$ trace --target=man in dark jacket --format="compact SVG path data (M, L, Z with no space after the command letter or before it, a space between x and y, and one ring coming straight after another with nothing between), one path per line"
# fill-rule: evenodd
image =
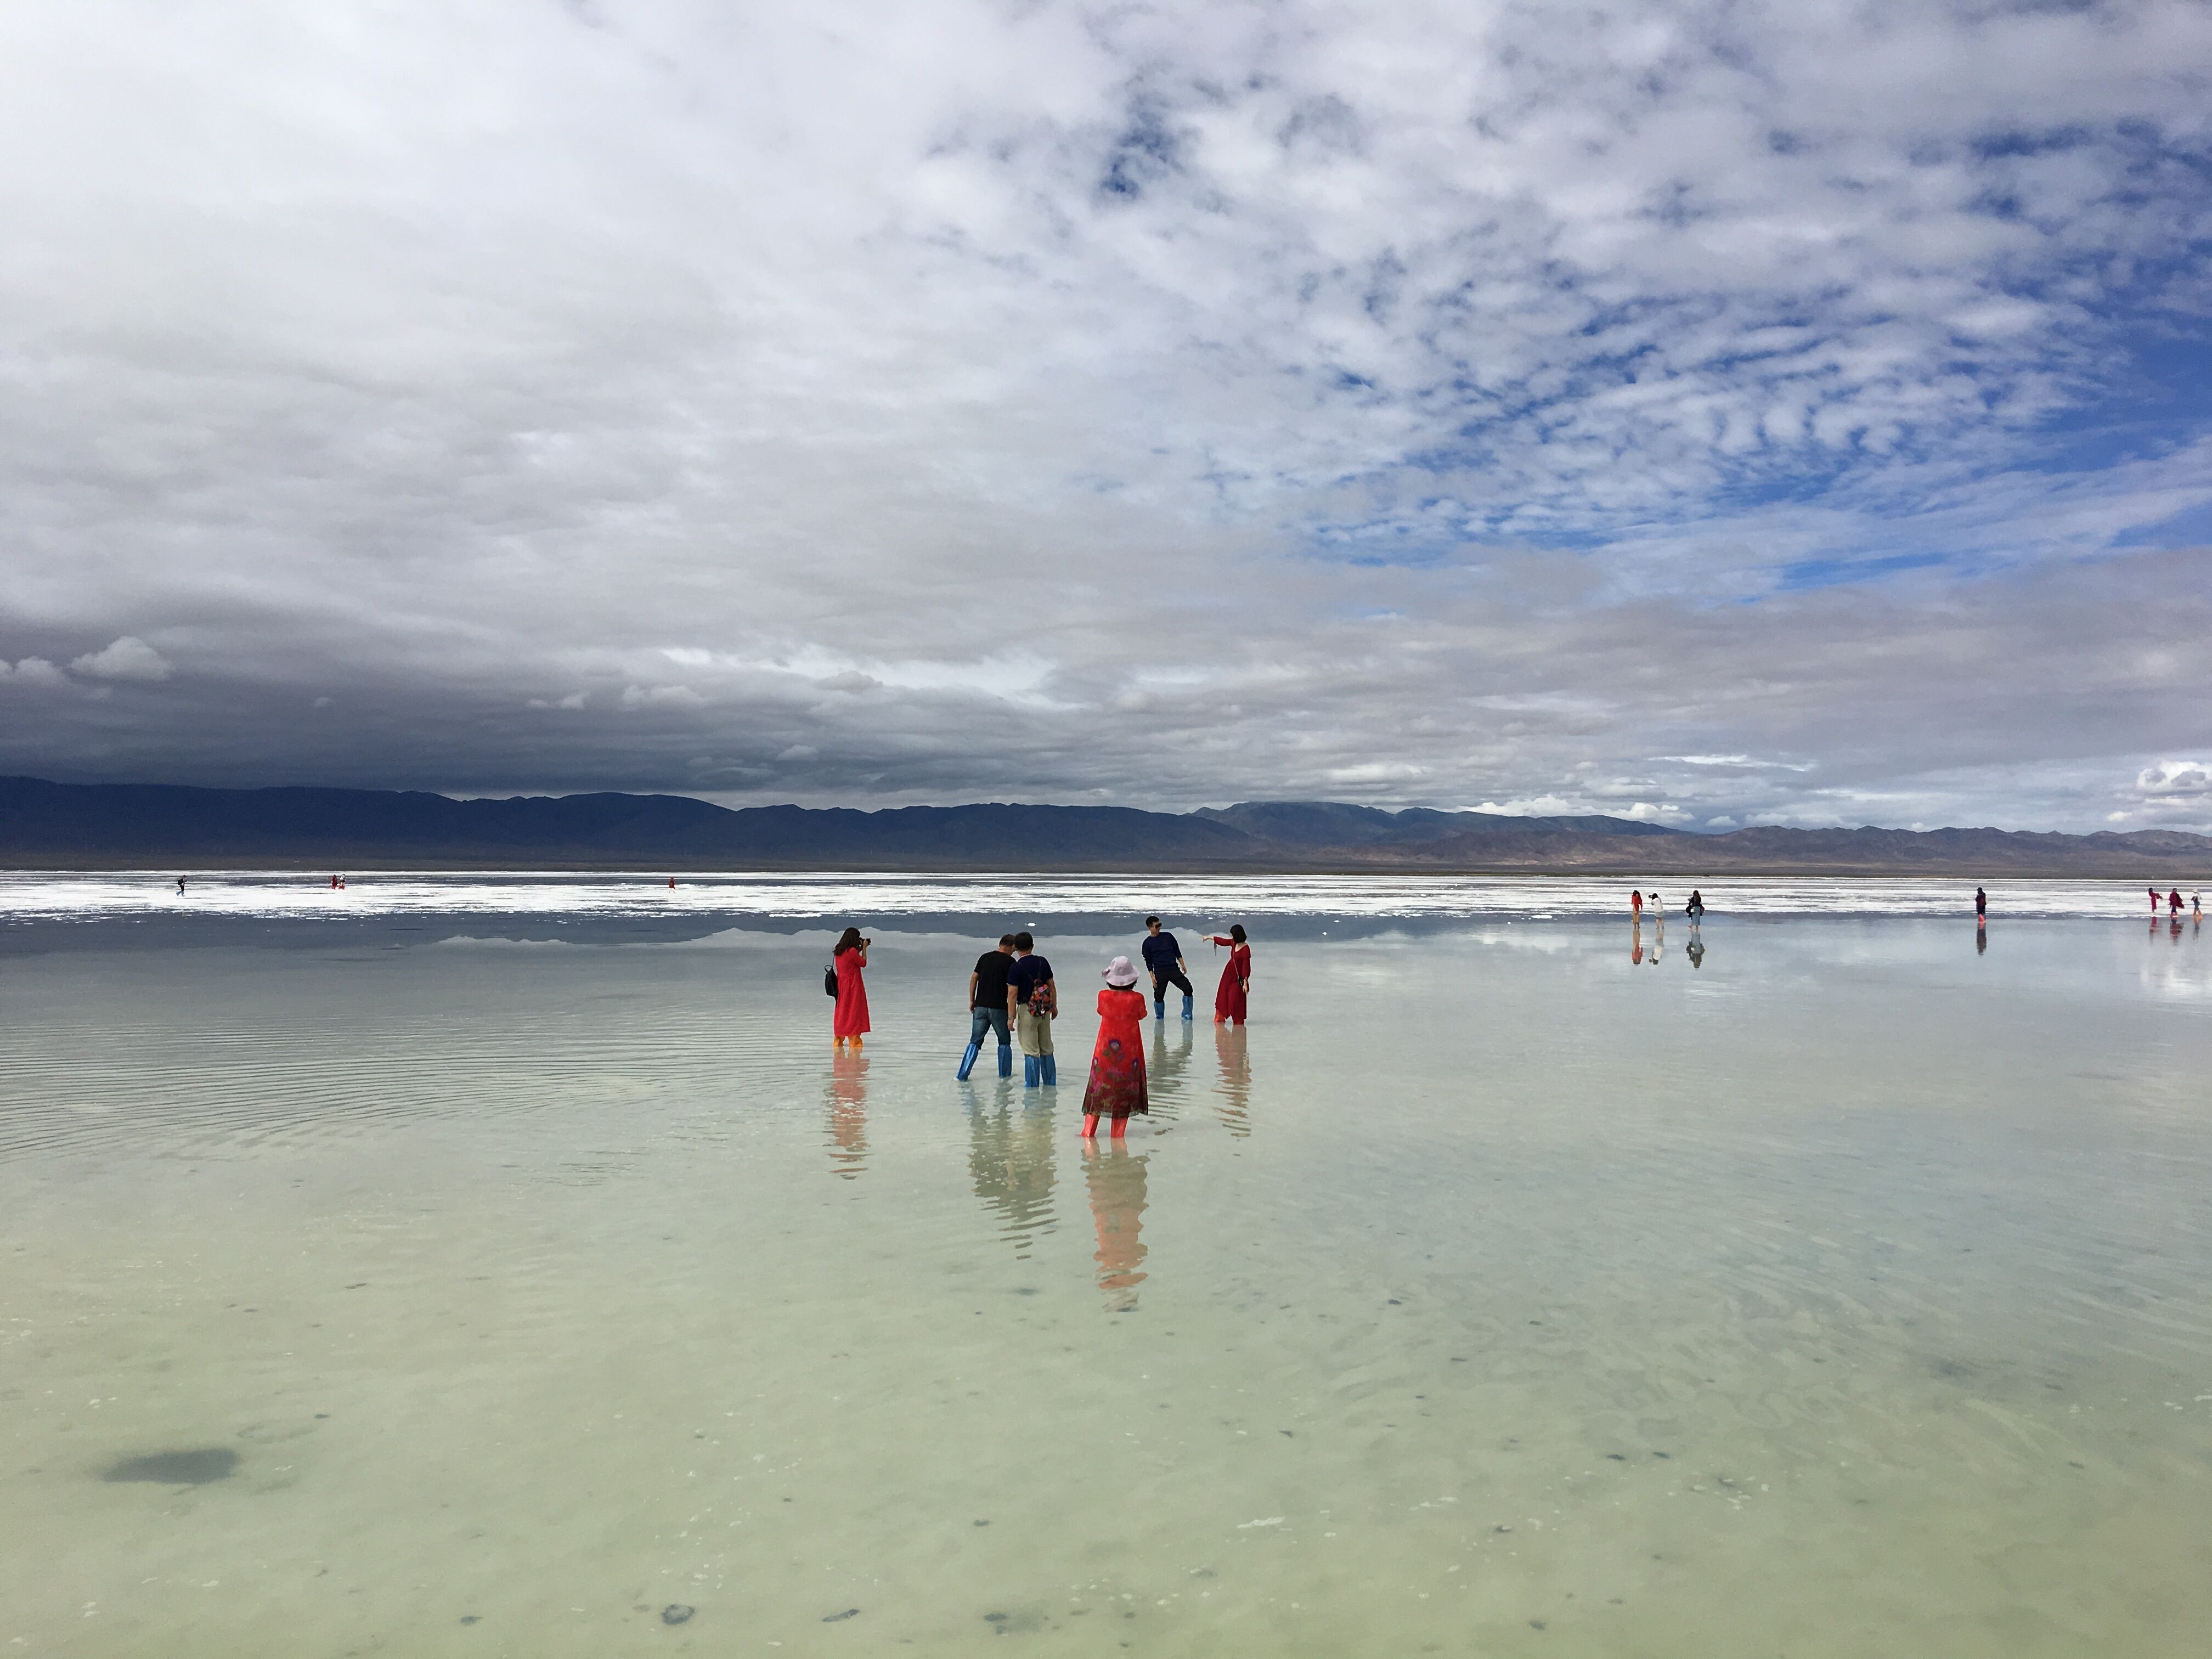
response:
M1182 1018L1186 1022L1194 1018L1194 992L1175 934L1163 931L1159 917L1151 915L1145 920L1148 935L1141 945L1141 954L1152 979L1156 1019L1164 1020L1166 989L1170 983L1177 986L1183 994Z

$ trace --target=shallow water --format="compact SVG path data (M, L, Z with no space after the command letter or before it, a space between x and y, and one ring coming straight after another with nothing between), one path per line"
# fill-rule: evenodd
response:
M1152 1118L1087 1155L1075 1131L1097 965L1135 941L1058 885L952 930L877 925L865 1053L832 1058L819 974L830 933L778 903L694 923L421 905L358 919L47 909L0 933L0 1650L99 1655L953 1653L1005 1641L1040 1652L1753 1656L2197 1654L2212 1611L2212 953L2194 927L2033 915L2072 901L2010 890L1979 951L1972 919L1716 916L1693 966L1686 933L1591 920L1389 914L1352 890L1279 914L1210 881L1206 921L1259 917L1253 1026L1220 1032L1204 1018L1214 968L1197 948L1201 1018L1155 1041ZM1043 914L1071 918L1045 945L1068 986L1060 1091L952 1079L976 939ZM947 884L850 883L854 919L942 916ZM1955 906L1948 884L1891 909Z

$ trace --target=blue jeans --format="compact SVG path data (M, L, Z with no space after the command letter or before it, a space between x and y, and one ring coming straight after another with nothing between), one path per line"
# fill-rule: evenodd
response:
M1006 1008L977 1005L971 1009L971 1027L970 1043L980 1047L987 1030L995 1032L999 1047L1008 1047L1012 1041Z

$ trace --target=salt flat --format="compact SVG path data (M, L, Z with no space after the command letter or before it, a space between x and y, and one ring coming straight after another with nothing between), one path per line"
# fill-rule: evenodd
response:
M9 878L0 896L0 1647L76 1654L958 1652L1003 1640L1063 1654L2184 1655L2212 1620L2212 955L2194 927L2151 927L2095 884L2007 884L1981 939L1953 884L1712 884L1697 960L1680 917L1632 935L1612 884L741 880L679 887L676 917L642 881L364 878L339 916L294 878L194 881L182 915L148 879ZM1118 1155L1075 1134L1091 988L1147 906L1170 915L1200 981L1200 1020L1151 1038L1155 1109ZM1060 1091L956 1080L967 967L988 937L1041 916L1067 994ZM870 926L875 1030L861 1055L832 1058L819 970L833 927ZM1218 1031L1199 927L1243 920L1255 934L1254 1024Z

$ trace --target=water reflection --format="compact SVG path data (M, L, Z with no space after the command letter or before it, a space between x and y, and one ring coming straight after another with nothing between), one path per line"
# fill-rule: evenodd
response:
M1141 1217L1146 1206L1146 1168L1151 1153L1131 1155L1124 1141L1110 1140L1103 1149L1093 1140L1084 1143L1082 1153L1089 1198L1096 1230L1097 1281L1109 1309L1118 1312L1133 1310L1138 1304L1137 1286L1148 1276L1141 1268L1148 1251L1141 1241Z
M970 1108L969 1171L975 1194L999 1217L1000 1236L1013 1243L1017 1258L1028 1258L1034 1238L1054 1229L1052 1194L1054 1185L1054 1111L1050 1105L1033 1104L1017 1110Z
M1165 1041L1164 1022L1155 1022L1150 1054L1147 1058L1149 1104L1153 1120L1172 1122L1179 1119L1179 1103L1184 1090L1184 1076L1194 1049L1194 1023L1179 1022L1180 1036L1173 1048Z
M843 1179L854 1179L866 1164L868 1146L865 1106L869 1056L863 1051L847 1052L841 1048L833 1053L829 1092L828 1132L832 1171Z
M1631 960L1632 964L1640 965L1644 958L1640 920L1632 921L1632 942Z
M1685 951L1694 970L1700 968L1705 954L1705 945L1694 930Z
M1987 932L1985 921L1978 919L1976 933L1976 950L1978 955L1985 954L1987 948Z
M1219 1077L1219 1091L1217 1115L1232 1136L1245 1137L1250 1134L1249 1113L1250 1076L1246 1030L1243 1027L1216 1026L1215 1035Z

